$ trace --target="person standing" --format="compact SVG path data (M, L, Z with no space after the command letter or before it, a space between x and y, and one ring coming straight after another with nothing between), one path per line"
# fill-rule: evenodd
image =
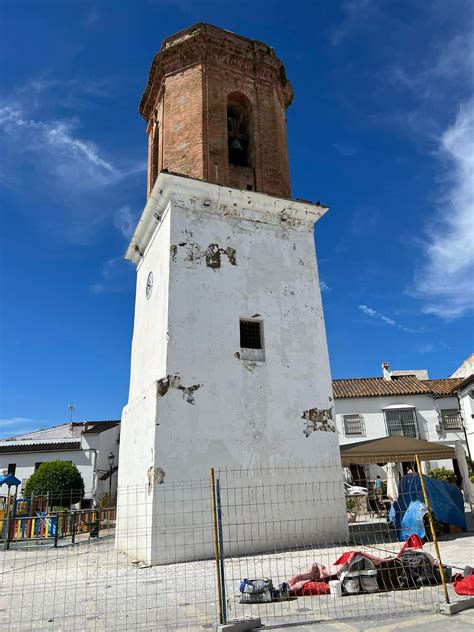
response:
M382 502L383 493L382 482L380 475L377 475L377 477L375 481L375 492L377 501Z

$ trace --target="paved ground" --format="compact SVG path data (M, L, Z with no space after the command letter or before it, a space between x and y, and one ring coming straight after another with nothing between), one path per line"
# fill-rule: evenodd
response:
M311 623L303 625L273 626L262 628L262 630L271 630L273 632L364 632L368 629L372 632L397 632L401 630L420 632L446 632L449 628L449 632L466 632L474 630L474 609L450 617L440 614L430 614L393 618L385 618L381 621L378 617L353 620Z
M102 537L100 541L82 542L73 547L65 541L58 549L33 544L26 548L16 545L9 551L0 551L0 630L28 631L33 630L101 630L109 632L117 630L155 630L167 632L209 630L217 615L215 562L205 561L156 567L133 562L130 558L114 549L112 537ZM436 613L436 606L443 598L440 586L414 590L358 595L336 599L330 596L303 597L287 602L246 606L238 604L238 586L243 577L272 577L275 584L307 569L315 560L327 566L335 561L348 545L342 545L267 555L258 555L226 560L226 589L230 618L260 616L269 630L309 632L376 630L446 630L465 630L474 628L474 611L468 611L450 618ZM471 523L469 532L447 537L441 543L443 562L462 570L466 564L474 566L474 534ZM372 532L369 524L359 526L355 536L360 538L360 548L381 556L398 551L401 543L388 541L383 530ZM425 550L433 552L433 544L428 544Z

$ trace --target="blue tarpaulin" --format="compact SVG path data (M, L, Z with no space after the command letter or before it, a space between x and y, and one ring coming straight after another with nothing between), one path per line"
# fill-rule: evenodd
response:
M426 505L418 500L411 501L401 521L401 540L405 541L412 535L416 534L422 539L426 538L426 533L423 520L424 516L427 512Z
M422 513L420 505L424 505L424 499L419 475L408 475L401 478L399 484L399 499L393 504L390 514L390 519L394 524L400 540L403 541L413 533L417 533L421 538L420 528L424 533L424 528L422 524ZM464 510L464 501L462 493L457 487L449 483L424 476L424 480L432 513L439 522L450 524L464 530L467 528ZM420 501L414 504L413 501Z

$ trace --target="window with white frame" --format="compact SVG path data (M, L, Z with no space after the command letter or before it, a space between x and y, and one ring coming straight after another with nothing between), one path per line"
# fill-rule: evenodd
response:
M365 425L363 416L359 414L347 414L342 416L343 418L343 426L345 435L365 435Z
M384 410L388 436L402 436L414 438L418 438L418 435L415 409L411 408L402 408L398 409Z
M444 430L462 430L462 423L460 411L457 409L444 409L440 411L441 416L441 420L442 426Z

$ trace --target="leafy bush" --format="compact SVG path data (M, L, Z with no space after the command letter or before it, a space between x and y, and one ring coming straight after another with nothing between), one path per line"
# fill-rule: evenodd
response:
M444 481L452 484L456 484L457 480L455 472L444 467L440 468L435 468L430 471L429 474L430 477L435 479Z
M42 463L36 471L27 481L22 495L27 498L34 496L47 496L50 505L61 505L77 503L81 500L84 494L84 482L78 468L73 464L67 461L56 460Z
M347 497L346 500L346 509L348 513L350 513L354 511L356 504L354 499L349 497Z

